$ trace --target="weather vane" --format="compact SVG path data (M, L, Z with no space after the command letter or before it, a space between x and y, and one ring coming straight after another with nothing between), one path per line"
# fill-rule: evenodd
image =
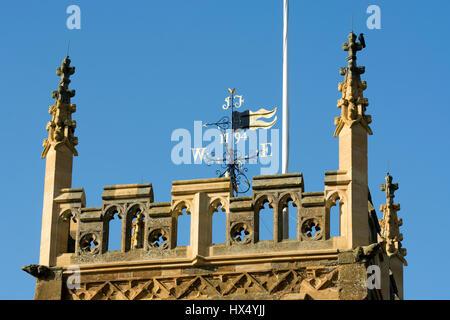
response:
M222 158L215 158L214 154L210 155L214 158L206 157L209 161L208 165L215 163L222 165L222 170L215 170L219 177L230 177L233 189L233 193L237 194L247 192L250 188L250 182L245 173L249 170L244 167L244 163L259 156L259 150L253 155L240 155L234 146L236 138L238 141L247 139L245 132L241 135L241 131L247 130L268 129L272 127L277 121L277 116L270 123L259 119L262 118L270 119L276 114L277 107L270 111L262 108L255 112L248 110L240 112L234 110L241 107L244 102L243 95L235 95L236 89L232 89L228 88L229 96L225 98L225 104L221 107L225 110L231 109L231 119L227 116L222 117L219 121L212 123L207 123L203 126L214 126L221 130L221 140L225 147L225 150ZM231 132L226 132L231 128ZM241 185L244 181L244 186Z

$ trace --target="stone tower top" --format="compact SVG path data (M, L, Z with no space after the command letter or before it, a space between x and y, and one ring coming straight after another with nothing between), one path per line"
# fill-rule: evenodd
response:
M49 112L52 116L52 120L47 123L46 129L49 133L48 139L44 139L43 145L44 149L41 156L42 158L46 157L49 150L52 145L56 148L61 144L65 144L72 152L76 157L78 154L75 147L78 143L78 138L73 135L76 127L76 121L72 120L72 115L76 110L76 105L71 103L70 99L75 96L75 90L69 90L70 78L75 72L75 67L71 66L69 56L67 56L63 61L61 67L56 68L56 74L61 77L60 84L57 90L52 92L52 98L56 99L55 104L49 107Z
M340 75L345 76L344 81L345 82L339 83L338 90L342 92L342 98L338 100L337 107L341 109L341 116L335 118L336 129L333 136L337 137L346 123L350 128L357 123L361 123L369 135L373 134L369 125L372 120L370 115L365 114L366 107L369 106L368 99L363 97L363 92L367 87L366 81L361 81L360 75L365 73L365 66L357 66L356 62L357 58L356 53L365 47L365 42L362 33L359 37L360 42L356 42L356 36L352 31L348 36L348 42L343 44L343 50L348 52L348 57L347 55L348 66L340 69Z
M59 89L53 92L54 105L50 107L51 120L46 127L49 132L42 155L46 162L39 265L27 266L23 269L37 278L36 299L237 299L403 299L403 273L406 251L401 244L403 237L399 229L403 222L396 216L400 206L394 203L394 191L398 188L389 174L382 188L386 193L387 203L382 205L383 218L378 220L369 195L368 174L368 140L370 116L364 114L368 103L362 94L367 84L359 79L365 68L356 65L356 53L365 47L364 38L351 32L343 47L348 53L348 66L340 70L345 79L338 85L343 97L337 102L342 114L337 118L335 135L339 136L339 169L325 172L323 189L307 193L302 173L254 176L250 195L234 197L231 177L173 181L170 202L155 202L152 183L104 186L100 207L86 207L84 188L72 188L73 157L76 153L75 121L71 119L76 107L70 100L76 92L69 89L70 77L75 70L67 56L56 72L61 77ZM218 231L213 220L215 214L223 217L222 231L224 236L221 243L214 239ZM283 222L283 214L289 208L289 217L295 221L292 233ZM371 283L368 274L368 266L376 268L380 280ZM187 228L178 222L182 215L190 221ZM178 231L188 233L188 241L183 243ZM264 224L263 215L271 216L271 227ZM262 238L262 226L269 230L269 238ZM118 222L121 231L116 234L111 226ZM120 245L114 247L114 238Z

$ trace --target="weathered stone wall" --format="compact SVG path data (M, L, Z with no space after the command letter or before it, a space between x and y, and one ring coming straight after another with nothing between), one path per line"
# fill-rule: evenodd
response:
M158 261L154 264L102 264L81 266L80 288L69 289L66 283L72 274L68 272L52 281L39 280L36 297L46 299L103 300L186 299L329 299L367 299L369 290L366 285L366 265L351 252L327 253L311 252L292 257L284 256L254 256L240 257L234 261L222 261L206 260L183 263L179 261Z
M167 203L154 203L152 184L109 186L104 188L102 208L84 208L84 195L81 189L65 189L59 200L65 220L72 213L76 221L75 252L63 252L58 256L56 269L60 267L62 276L50 280L38 280L36 298L77 299L364 299L368 297L366 265L367 261L353 250L340 247L343 236L330 237L329 206L325 192L303 192L303 181L301 173L255 177L252 196L235 198L231 197L231 183L229 178L183 181L175 182L172 191L172 201ZM259 210L268 202L274 213L273 240L259 240ZM226 213L226 242L218 244L212 244L212 215L220 205ZM293 239L283 239L282 211L291 201L296 208L297 222L297 236ZM189 246L177 246L177 217L185 209L191 216L191 241ZM108 251L109 222L115 214L122 219L121 251ZM72 288L66 284L71 281L73 265L79 268L80 288ZM68 232L61 232L67 237L58 241L67 241ZM50 292L50 297L42 291ZM310 232L314 226L315 234Z

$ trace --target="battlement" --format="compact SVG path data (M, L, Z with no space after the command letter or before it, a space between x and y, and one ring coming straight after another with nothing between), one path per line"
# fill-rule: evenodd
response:
M68 222L72 216L76 226L75 245L72 252L65 246L60 246L57 261L58 266L73 264L110 263L128 261L143 261L159 259L184 259L189 262L199 258L205 261L232 256L250 256L264 252L265 256L273 254L278 257L298 255L302 256L312 251L323 254L336 254L340 244L336 238L330 237L330 215L331 201L327 203L326 192L304 192L304 181L301 173L291 173L282 175L254 176L252 196L240 197L232 197L232 187L230 178L223 178L177 181L173 181L171 202L162 203L154 202L152 184L137 184L105 186L103 190L101 207L86 208L84 190L79 188L75 189L62 189L60 196L55 199L59 206L60 226L58 230L69 238ZM220 205L226 216L226 243L212 244L212 216L218 209ZM259 212L267 202L272 209L273 215L273 240L260 240ZM283 239L282 211L288 207L290 201L296 207L296 239ZM177 246L178 217L185 209L191 220L190 246ZM122 223L121 251L110 251L108 247L109 225L114 216L118 217ZM59 241L68 240L58 236Z
M61 299L97 299L106 297L113 299L160 297L164 299L197 298L201 292L211 298L225 299L232 298L321 299L364 298L368 294L364 283L355 289L354 280L345 276L359 274L358 278L365 279L365 261L354 255L352 247L345 247L347 230L341 230L341 236L330 237L330 209L345 191L346 171L326 172L325 178L326 184L324 192L305 192L302 173L294 173L254 177L251 196L232 197L232 186L230 178L223 178L177 181L172 182L171 202L154 202L152 183L105 186L102 196L102 207L85 208L85 190L64 188L55 200L58 204L58 233L59 251L54 269L61 270L63 280L68 278L74 265L80 270L82 288L77 290L63 287ZM224 243L212 244L212 216L220 207L226 217L226 238ZM273 240L260 240L260 212L267 202L273 213ZM282 215L291 202L294 207L297 223L295 239L283 239L284 230ZM190 216L190 244L186 246L177 246L178 217L184 212ZM109 225L114 216L121 220L121 249L114 251L108 249ZM141 286L151 283L154 288L143 292ZM215 284L218 285L214 291L203 287ZM127 290L119 289L126 284L131 287ZM66 245L72 239L74 246Z

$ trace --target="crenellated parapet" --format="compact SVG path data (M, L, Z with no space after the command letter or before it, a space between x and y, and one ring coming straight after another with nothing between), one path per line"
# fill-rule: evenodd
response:
M179 181L173 182L170 202L154 202L152 183L104 186L101 206L87 208L83 189L65 188L55 200L58 206L58 236L54 243L58 248L57 264L51 268L62 268L62 278L67 280L74 265L81 271L81 286L77 288L63 286L63 298L68 299L202 299L207 297L219 299L242 298L309 299L363 299L367 297L366 276L367 259L355 254L346 237L350 234L346 220L350 216L347 204L350 198L348 192L351 182L345 169L325 172L325 191L305 192L302 173L294 173L254 177L252 195L232 198L230 177L223 178ZM266 202L273 211L273 239L260 240L260 212ZM293 204L292 216L296 218L296 235L289 239L283 239L283 225L280 221L284 209ZM213 243L213 215L217 212L226 216L224 243ZM178 245L178 217L183 214L190 215L190 230L182 230L190 233L189 245ZM110 233L109 226L112 219L121 220L121 245L119 250L110 250L109 245ZM331 236L331 208L339 201L340 207L337 214L340 222L340 234ZM75 239L73 251L67 244L71 236ZM366 248L358 247L360 252L367 253L374 244ZM396 265L386 265L387 271ZM377 298L388 293L378 293ZM74 229L67 222L74 222ZM45 296L42 290L38 294Z
M327 214L325 196L325 192L309 192L307 193L302 193L301 199L302 215L300 216L300 220L298 233L301 241L308 241L325 239L329 239L330 235L330 222L329 213Z
M111 219L117 218L122 221L122 228L121 251L126 252L133 248L135 249L140 248L147 244L144 240L145 238L144 219L150 208L150 204L153 203L153 190L151 184L132 184L126 185L105 186L102 196L103 203L101 207L87 208L82 208L80 214L78 225L76 255L95 255L102 254L108 251L109 227Z
M263 208L265 203L268 202L269 206L273 209L274 214L273 221L273 239L276 243L282 241L284 232L283 231L283 210L288 206L288 202L292 201L293 206L299 208L301 205L301 193L303 192L304 186L303 177L301 173L289 173L281 175L255 176L253 179L253 183L252 187L253 191L253 198L256 212ZM297 235L299 230L297 226Z
M345 171L330 171L325 174L325 191L305 192L302 173L260 176L254 177L252 195L232 198L232 185L229 177L224 178L178 181L173 182L170 202L154 202L152 184L117 185L104 187L101 206L86 208L83 189L63 189L57 200L60 219L58 241L65 244L69 235L74 235L76 244L73 251L61 245L55 268L62 268L64 280L70 275L70 267L76 265L81 271L81 288L63 288L64 299L179 299L228 298L329 299L366 298L368 290L365 286L365 261L354 255L352 248L346 248L345 235L349 233L344 224L339 235L331 236L330 208L338 199L342 199L339 216L345 215L346 190L349 182ZM273 239L260 240L260 211L267 202L272 210L273 218ZM290 213L296 220L296 235L288 240L283 237L282 211L291 204L295 210ZM224 243L213 243L213 215L217 212L226 216ZM110 237L109 226L112 219L119 219L121 223L121 250L110 250L108 241ZM190 230L182 230L190 233L189 245L178 245L178 217L183 214L190 216ZM68 232L66 221L74 221L76 233ZM352 280L355 276L362 280L360 286L355 287Z
M254 176L252 196L232 197L230 178L224 178L178 181L173 182L171 202L154 202L152 184L117 185L104 187L101 207L85 208L84 189L64 189L62 194L55 200L60 204L59 208L61 219L58 231L67 239L58 238L60 243L67 243L68 234L74 234L75 245L73 252L69 252L67 246L60 246L58 263L82 263L129 261L142 261L159 258L184 258L194 260L239 254L254 254L262 251L301 252L306 250L337 249L339 242L336 237L330 237L330 208L327 204L327 192L304 192L304 184L301 172L280 175ZM272 211L273 217L273 240L260 240L260 212L267 202ZM225 230L225 242L217 244L212 243L212 217L220 208L226 217ZM283 239L282 212L291 202L295 210L290 214L296 221L296 237L289 239ZM182 231L190 234L190 243L186 246L177 246L178 218L182 213L190 216L190 230ZM118 218L121 222L121 243L120 250L114 251L109 250L110 221ZM76 233L69 233L63 229L68 227L63 222L72 219L76 225Z

